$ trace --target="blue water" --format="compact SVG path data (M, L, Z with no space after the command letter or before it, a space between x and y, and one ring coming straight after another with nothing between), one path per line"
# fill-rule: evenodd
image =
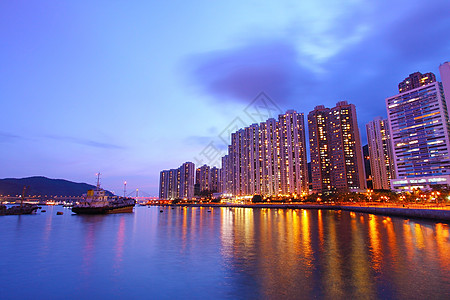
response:
M57 206L42 208L48 211L34 215L0 217L1 238L0 247L0 299L262 299L348 299L352 298L377 299L450 299L450 237L448 224L417 221L346 212L312 210L221 208L185 208L135 207L135 213L99 216L86 216L72 215L70 209ZM56 211L63 211L64 215L56 215Z

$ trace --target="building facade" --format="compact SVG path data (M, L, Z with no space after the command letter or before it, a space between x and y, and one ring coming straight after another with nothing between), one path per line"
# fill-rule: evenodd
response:
M336 107L329 109L322 106L317 106L314 110L309 113L308 118L310 141L312 184L314 192L347 191L358 191L366 188L366 184L363 157L355 106L344 101L337 103Z
M399 92L401 93L420 87L431 83L436 82L436 78L434 74L430 72L431 73L427 73L423 74L419 72L416 72L411 74L401 82L398 85Z
M444 92L444 96L446 100L446 104L447 108L450 108L450 62L445 62L439 66L439 69L442 83Z
M329 126L329 119L330 109L321 105L315 107L315 109L308 114L309 144L310 143L311 170L312 184L312 191L318 193L332 191L331 175L332 177L332 168L330 151Z
M340 101L335 107L330 110L330 124L331 160L333 164L332 171L332 185L339 191L356 191L365 189L366 185L362 152L362 148L356 114L356 109L353 104L349 104L345 101Z
M160 178L159 195L159 199L169 199L169 172L170 171L164 170L160 172Z
M216 167L212 167L210 170L210 191L217 192L221 191L220 190L219 185L220 176L220 172L218 168Z
M229 146L228 149L228 154L222 157L222 167L220 170L221 175L220 177L221 193L225 194L229 194L233 193L233 171L232 156L231 158L232 153L231 146Z
M195 167L194 163L190 162L188 162L181 164L183 165L179 168L180 178L180 187L178 195L179 198L184 199L192 199L194 195L194 177Z
M159 198L163 200L186 199L190 199L194 196L194 192L195 166L192 162L186 162L177 169L164 170L160 172Z
M416 187L424 187L429 184L412 185L408 178L423 178L450 174L450 147L449 136L450 126L447 105L444 96L443 88L441 83L434 81L432 82L424 83L418 87L405 90L399 88L400 93L386 99L386 105L391 136L396 178L397 183L407 180L407 184L402 188L409 189Z
M389 128L387 119L383 119L378 117L366 124L367 137L368 143L369 157L373 188L376 189L390 189L390 182L392 178L395 178L395 169L393 159Z
M255 124L239 130L231 135L231 144L228 148L228 154L222 158L222 188L224 193L232 194L237 196L260 195L268 196L285 195L299 195L308 191L304 119L303 115L291 110L279 116L278 120L270 119L260 124Z
M196 180L199 184L200 192L209 191L210 191L211 187L211 167L205 164L199 168L198 169L197 176L198 176Z

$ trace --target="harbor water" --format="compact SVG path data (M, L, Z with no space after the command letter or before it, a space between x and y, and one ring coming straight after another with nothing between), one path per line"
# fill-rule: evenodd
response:
M172 207L136 207L133 213L85 216L72 214L70 208L50 206L34 215L8 216L0 217L1 236L0 253L0 299L278 299L450 299L450 227L445 223L394 218L353 212L294 209Z

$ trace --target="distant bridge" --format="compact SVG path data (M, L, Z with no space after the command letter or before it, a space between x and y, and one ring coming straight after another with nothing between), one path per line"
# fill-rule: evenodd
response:
M37 203L44 203L48 201L59 202L75 202L83 200L85 198L82 196L74 196L52 195L33 195L24 197L24 202ZM150 196L150 194L141 190L137 189L125 196L136 200L136 202L141 203L158 200L158 197ZM10 202L12 203L23 200L21 195L0 195L0 203L5 202Z
M48 201L59 202L74 202L82 200L84 198L81 196L61 196L63 195L58 196L50 195L34 195L36 196L32 196L24 197L23 200L24 202L33 203L44 203ZM14 195L16 196L8 195L0 195L0 203L3 202L8 202L12 203L17 202L22 200L22 196Z

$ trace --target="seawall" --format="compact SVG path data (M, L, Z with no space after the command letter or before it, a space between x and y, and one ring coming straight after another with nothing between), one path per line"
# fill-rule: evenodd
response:
M333 205L296 204L177 204L175 205L163 205L166 206L177 206L200 207L230 207L253 208L262 208L285 209L311 209L334 210L341 210L365 213L389 216L419 219L425 219L437 221L450 222L450 210L443 209L409 208L385 207L361 206Z

